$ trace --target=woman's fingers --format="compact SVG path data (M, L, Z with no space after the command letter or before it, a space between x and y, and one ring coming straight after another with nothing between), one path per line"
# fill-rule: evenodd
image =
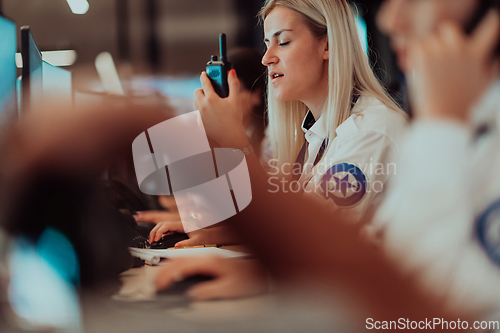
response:
M215 91L211 81L210 80L206 72L204 71L203 71L200 76L200 82L201 80L202 88L204 93L207 98L217 94Z
M195 91L195 96L196 100L194 106L200 111L201 119L207 135L219 143L222 147L243 147L249 144L242 121L242 113L240 108L239 95L239 82L233 70L228 73L229 95L227 98L221 98L215 91L211 81L205 72L202 72L200 79L203 89Z
M171 260L170 264L163 266L156 277L155 284L158 290L164 289L174 282L193 275L208 275L216 277L219 275L222 268L220 262L223 259L219 257L205 257L201 258L197 257L188 257Z
M150 243L157 241L166 233L170 231L168 226L163 225L161 224L157 224L157 226L151 230L149 240Z
M194 93L195 98L198 103L205 97L205 93L204 93L203 89L196 89Z
M493 60L493 53L498 44L498 39L500 35L500 18L497 11L491 11L471 35L467 35L460 26L449 22L442 24L435 33L422 39L414 41L408 48L410 69L407 73L407 80L410 92L410 99L414 107L415 117L437 119L451 119L464 123L468 122L472 107L498 72L498 68Z
M208 267L212 268L211 275L215 277L213 280L196 284L188 290L188 294L196 300L223 299L235 298L249 296L263 293L268 290L268 282L266 274L262 269L259 263L253 260L224 259L216 257L205 263Z
M233 289L229 283L227 279L216 279L211 281L201 282L188 289L188 293L190 297L196 300L200 301L221 298L233 298L236 293L237 295L238 291Z
M137 222L143 222L156 223L155 221L155 217L156 219L158 213L163 213L163 211L139 211L135 213L134 218Z
M228 78L229 94L228 98L235 99L239 98L240 84L239 80L236 73L235 69L231 69L228 73Z
M157 224L150 232L149 241L149 243L151 243L156 240L156 236L157 232L160 227L161 226Z
M223 244L218 242L218 238L223 237L219 230L222 228L206 228L204 229L200 229L189 233L189 239L183 240L176 243L174 247L178 247L193 246L202 245Z
M169 196L163 195L161 196L159 196L158 201L163 208L174 211L178 211L175 198L173 196Z
M167 233L172 232L184 232L184 230L181 222L160 222L151 230L149 240L150 243L154 241L158 241L161 237Z
M471 49L483 60L488 60L493 58L492 56L494 51L498 45L498 41L500 37L500 18L498 10L491 10L485 18L473 33L471 40Z
M217 95L211 81L205 71L201 73L200 80L202 85L202 89L195 90L195 97L197 101L199 106L203 98L210 98ZM233 69L228 72L229 97L230 98L234 99L238 98L238 94L240 87L240 83L237 77L236 73L237 72Z
M205 245L207 244L202 244L198 241L197 237L193 237L195 238L190 238L180 241L175 244L175 247L181 247L194 246L201 245Z
M164 289L171 285L172 283L194 275L205 275L212 276L213 280L199 283L189 289L188 294L192 297L198 300L205 300L219 298L234 298L254 295L265 292L268 288L268 283L266 274L262 269L259 263L253 260L244 260L228 259L217 256L208 256L204 257L186 257L173 260L167 265L161 268L156 278L155 283L158 290Z
M178 221L180 218L177 212L163 211L144 211L140 212L137 212L134 216L134 217L137 222L141 222L156 223L170 221Z
M155 285L157 290L161 290L165 289L175 282L180 281L185 277L181 272L183 258L179 259L173 259L166 265L161 268L156 276L155 281Z
M168 225L162 225L156 230L156 234L154 240L154 241L158 241L162 236L171 231Z

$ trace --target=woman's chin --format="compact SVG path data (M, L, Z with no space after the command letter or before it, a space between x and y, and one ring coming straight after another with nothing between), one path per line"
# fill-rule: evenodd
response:
M286 94L285 94L281 92L276 92L275 90L274 95L274 96L278 101L282 101L283 102L292 100L292 98Z

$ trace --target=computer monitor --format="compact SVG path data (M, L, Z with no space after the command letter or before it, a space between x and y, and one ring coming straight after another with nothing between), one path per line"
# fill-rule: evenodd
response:
M18 114L16 91L16 73L15 54L17 50L16 31L16 27L15 23L9 20L4 17L0 16L0 74L0 127L12 118L16 118Z
M72 73L69 71L59 67L54 66L43 60L42 66L43 76L42 74L43 96L43 100L57 99L57 101L65 105L72 106L73 104L72 77Z
M32 105L34 105L42 100L43 92L43 66L42 55L33 39L28 26L23 26L21 29L21 52L23 64L22 73L22 104L21 109L22 113L26 113Z

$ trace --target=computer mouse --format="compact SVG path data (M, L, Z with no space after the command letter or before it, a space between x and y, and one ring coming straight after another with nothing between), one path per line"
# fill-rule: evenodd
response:
M170 248L174 247L177 242L184 240L189 238L187 234L183 233L175 233L167 235L166 235L161 238L157 241L155 241L150 244L150 248L153 249L163 249Z

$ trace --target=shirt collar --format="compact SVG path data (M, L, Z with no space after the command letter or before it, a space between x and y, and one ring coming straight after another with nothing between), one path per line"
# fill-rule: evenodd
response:
M385 105L377 99L366 95L355 95L353 98L354 105L351 111L351 116L345 121L337 127L336 132L338 136L345 136L352 135L360 131L354 121L354 116L364 111L369 107L381 107L385 108ZM316 121L311 111L309 109L304 119L301 127L305 134L307 141L310 137L315 135L322 139L325 139L327 134L325 117L320 116L320 118Z
M318 120L316 121L311 111L309 110L306 115L304 119L301 127L305 134L306 139L308 142L311 137L316 136L323 140L326 138L326 131L324 117L320 116Z
M316 121L311 111L309 110L306 115L304 119L301 127L302 129L305 133L313 126Z
M386 106L376 98L374 97L369 96L365 95L361 95L358 99L351 111L351 114L356 114L360 113L364 111L369 107L381 107L386 108Z

